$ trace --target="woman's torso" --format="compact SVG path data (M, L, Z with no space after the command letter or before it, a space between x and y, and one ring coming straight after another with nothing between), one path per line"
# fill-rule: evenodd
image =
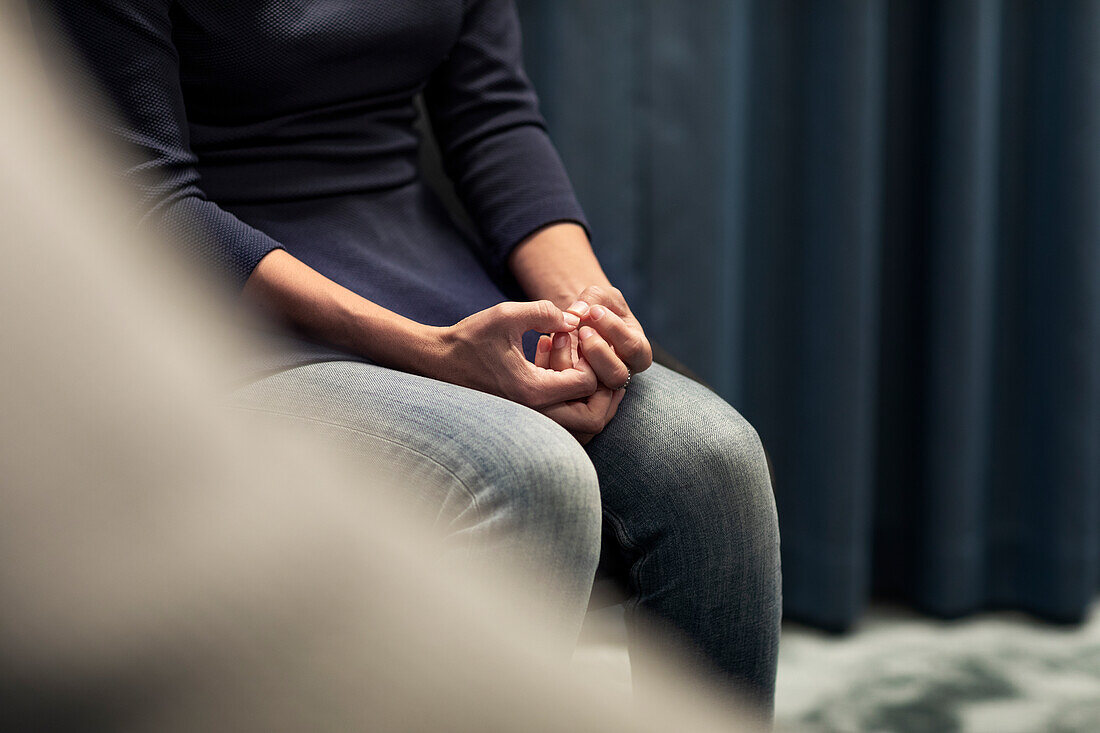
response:
M216 201L253 203L392 189L416 178L415 97L458 36L462 14L462 0L270 0L228 3L209 0L180 0L172 8L173 41L180 58L180 80L185 102L192 151L198 156L204 190Z
M191 147L198 160L202 188L210 198L242 220L272 236L306 264L370 300L420 322L444 326L505 299L471 247L419 176L415 99L458 36L462 19L462 0L273 0L239 3L184 0L173 7L173 41L180 58L180 73ZM268 366L288 366L337 353L289 340Z

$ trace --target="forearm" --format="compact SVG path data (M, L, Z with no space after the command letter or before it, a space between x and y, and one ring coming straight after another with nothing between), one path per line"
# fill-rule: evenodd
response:
M312 269L283 250L274 250L262 259L246 282L242 297L247 304L256 306L308 337L366 357L380 364L405 371L424 374L427 366L435 362L439 354L442 329L422 325L386 309L350 291Z
M549 299L561 308L567 308L581 291L592 285L611 285L594 253L583 228L573 222L561 222L544 227L528 237L515 248L509 258L509 268L526 294L532 299Z

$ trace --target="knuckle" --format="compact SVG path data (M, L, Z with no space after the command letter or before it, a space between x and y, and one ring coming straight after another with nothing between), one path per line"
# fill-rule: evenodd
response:
M623 355L632 359L637 359L644 355L645 348L644 339L633 332L629 332L624 338L622 344Z
M510 301L506 301L497 305L496 308L500 316L507 318L513 318L519 314L519 307L517 303Z
M629 368L624 362L617 358L607 360L600 372L601 381L609 387L617 387L626 382L631 373Z
M581 387L590 394L595 392L599 385L599 380L597 375L594 371L590 370L583 373Z
M548 319L553 317L557 308L550 300L540 300L535 302L536 313L541 318Z
M598 302L606 295L605 291L603 287L598 285L593 285L586 288L583 294L593 299Z

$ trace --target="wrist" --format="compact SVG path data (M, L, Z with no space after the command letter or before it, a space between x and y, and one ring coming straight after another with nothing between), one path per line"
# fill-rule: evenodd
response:
M354 318L357 346L355 350L380 365L424 376L435 376L440 373L444 359L444 328L425 325L391 312L373 308L365 313L360 313Z
M451 340L450 333L454 327L445 327L429 326L406 319L406 322L398 335L400 355L394 365L404 371L438 379L446 372L450 350L449 345Z
M540 230L519 244L512 253L509 260L510 269L528 297L535 300L542 299L550 300L560 308L565 309L575 301L577 295L588 286L610 284L594 253L582 227L571 223L558 223Z

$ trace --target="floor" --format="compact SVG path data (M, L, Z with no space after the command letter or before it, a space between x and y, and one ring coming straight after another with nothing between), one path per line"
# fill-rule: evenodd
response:
M876 607L855 632L839 638L792 624L785 625L781 646L777 698L777 720L788 730L821 732L864 731L1001 733L1100 732L1100 607L1096 608L1084 626L1071 628L1041 624L1015 613L988 614L951 622L933 620L900 609Z
M856 630L845 636L830 635L792 623L784 625L777 688L777 727L782 730L827 733L878 731L902 733L1048 733L1100 733L1100 603L1086 624L1075 629L1041 624L1021 615L1008 613L989 614L951 622L933 620L898 608L875 606ZM575 662L581 672L599 675L626 691L631 683L620 608L603 610L587 624Z

